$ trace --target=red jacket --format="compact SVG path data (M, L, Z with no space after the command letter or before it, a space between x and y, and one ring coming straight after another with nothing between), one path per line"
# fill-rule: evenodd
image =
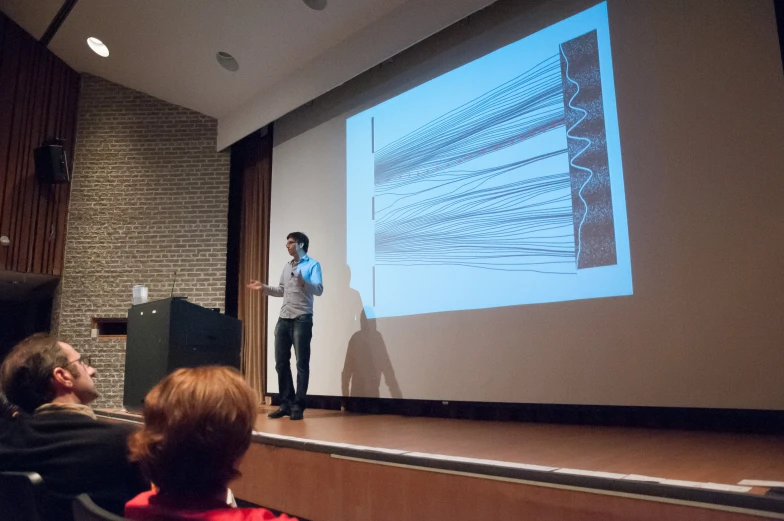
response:
M297 521L296 519L284 514L277 516L265 508L230 508L222 504L209 506L205 509L187 509L179 508L160 500L154 491L148 491L137 496L125 505L125 517L133 520L144 521Z

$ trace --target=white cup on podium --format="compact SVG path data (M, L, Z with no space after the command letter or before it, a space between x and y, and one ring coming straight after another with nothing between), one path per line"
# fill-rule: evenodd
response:
M148 288L143 285L134 285L132 291L132 304L137 305L145 303L148 301Z

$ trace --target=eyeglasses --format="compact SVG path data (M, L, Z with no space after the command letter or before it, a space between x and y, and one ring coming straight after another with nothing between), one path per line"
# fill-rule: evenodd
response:
M289 245L296 244L296 241L292 240L288 240L286 243L287 247Z
M91 360L90 356L84 355L80 355L80 357L75 360L66 362L66 366L75 363L80 363L86 368L92 367Z

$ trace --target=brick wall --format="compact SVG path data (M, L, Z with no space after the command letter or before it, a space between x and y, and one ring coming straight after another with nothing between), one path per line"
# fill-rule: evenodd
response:
M224 308L229 170L229 153L216 153L217 120L96 77L84 74L82 78L64 269L53 330L82 353L90 355L97 370L96 386L102 396L94 405L100 407L113 407L122 405L125 340L90 339L92 317L127 317L134 283L148 285L150 300L169 297L173 272L178 271L175 293L203 306Z

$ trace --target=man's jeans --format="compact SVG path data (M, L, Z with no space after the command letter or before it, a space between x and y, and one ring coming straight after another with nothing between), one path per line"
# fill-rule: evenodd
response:
M293 319L279 318L275 330L275 357L280 399L280 407L285 410L298 409L303 411L306 407L306 396L309 378L309 371L310 349L313 322L311 314L305 314ZM291 350L292 343L295 351L297 372L297 385L295 393L290 364Z

